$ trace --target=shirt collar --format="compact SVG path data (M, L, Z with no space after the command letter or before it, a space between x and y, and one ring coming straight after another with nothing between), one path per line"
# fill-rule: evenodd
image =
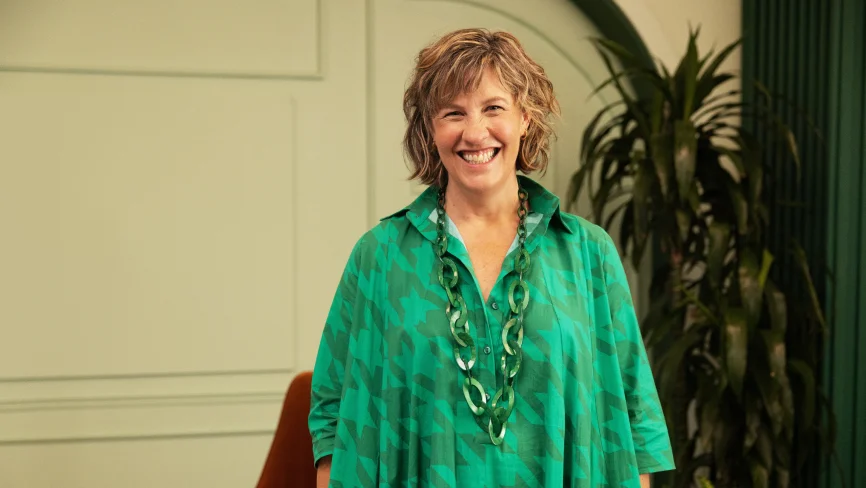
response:
M398 211L380 220L384 220L403 215L429 240L435 240L436 234L435 224L429 218L430 214L437 208L439 187L434 185L429 187L410 204ZM556 222L564 230L569 233L576 232L561 215L560 199L541 185L528 177L522 175L518 175L519 184L528 192L531 212L543 214L542 221Z

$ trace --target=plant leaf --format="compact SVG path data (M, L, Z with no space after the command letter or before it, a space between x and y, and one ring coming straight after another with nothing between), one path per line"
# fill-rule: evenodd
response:
M802 397L803 403L801 411L801 426L800 431L805 432L812 424L815 417L815 407L816 387L813 369L804 361L797 359L790 359L788 363L789 370L798 376L803 385L803 392Z
M761 330L761 335L765 344L770 368L769 376L774 380L775 386L769 398L764 399L768 407L768 413L772 414L778 410L779 415L771 419L774 428L773 431L774 435L780 435L782 426L786 429L789 439L792 437L794 416L793 396L791 391L789 379L787 375L787 349L784 331L774 330ZM771 407L774 412L770 412Z
M679 208L675 210L677 223L679 230L679 236L681 242L686 242L689 236L691 228L691 215L683 209Z
M572 176L570 182L566 200L568 204L568 210L572 210L576 207L578 199L583 189L584 180L589 171L591 165L587 164L583 164Z
M609 200L608 197L610 193L619 182L620 180L614 177L610 177L602 180L601 184L597 193L592 196L593 217L595 222L600 223L603 221L603 212Z
M767 280L764 286L765 299L768 307L771 328L784 334L787 328L787 321L788 323L786 297L776 286L772 280Z
M659 366L660 370L659 381L661 395L669 398L673 390L678 372L682 366L682 362L687 353L700 344L700 341L706 328L706 324L694 324L686 333L673 342L668 350L663 353L659 359Z
M587 125L584 130L582 136L582 140L580 156L581 161L586 161L587 155L593 153L598 143L602 141L609 131L604 131L604 129L600 129L600 133L596 134L596 128L606 114L618 106L626 103L620 99L607 105L600 110ZM614 127L619 123L621 118L626 117L626 114L619 114L606 124Z
M795 244L794 249L794 256L803 276L809 294L812 307L812 311L815 315L822 329L822 333L826 334L828 330L825 317L813 282L805 252L799 244Z
M727 375L731 386L737 398L742 398L744 377L746 369L748 345L748 335L745 310L736 307L725 310L724 340L725 348L725 360Z
M749 230L748 222L749 220L749 206L738 184L729 178L726 178L726 184L729 194L730 202L733 207L737 225L737 230L739 235L746 235Z
M680 199L683 203L687 199L694 184L694 178L697 148L697 139L695 129L690 120L678 120L675 122L674 143L674 163L677 179Z
M718 221L713 221L709 226L710 248L709 252L707 256L708 276L711 284L721 284L722 272L725 258L730 248L730 237L731 229L729 224Z
M628 94L619 81L618 78L614 78L614 83L620 96L627 105L630 113L634 118L641 130L645 134L649 134L649 124L644 114L637 105L636 101ZM611 76L616 76L616 72L609 57L602 49L598 49L598 51Z
M764 249L763 252L761 267L758 277L759 287L763 291L774 259L774 256L768 249Z
M667 133L654 133L650 139L650 149L652 158L659 182L663 198L668 202L669 188L673 173L673 138L671 134Z
M683 57L675 75L679 81L678 85L682 87L682 91L677 94L683 102L682 119L689 119L693 112L693 107L695 100L695 94L697 82L698 68L699 63L696 40L699 33L699 28L690 35L686 56Z
M756 255L752 248L746 247L740 251L738 269L738 275L741 299L745 312L748 326L750 330L755 328L760 318L762 302L762 292L759 281L759 270Z
M620 248L624 254L628 249L628 241L633 240L634 232L634 205L628 205L621 221L620 230Z
M736 76L730 73L723 73L709 78L701 77L697 83L695 91L694 104L697 107L701 107L706 97L726 83L736 78Z
M774 359L769 357L769 350L766 346L766 340L763 333L775 333L775 331L762 330L759 335L763 346L755 349L756 353L751 362L751 377L758 388L762 401L774 435L779 435L782 431L785 421L785 411L783 407L778 379L770 364Z
M758 438L760 429L762 425L763 408L761 403L760 396L752 394L748 394L743 402L745 413L745 429L743 447L743 453L747 453L752 449Z
M646 160L638 164L638 168L635 175L633 188L634 226L634 234L633 238L635 247L633 252L634 264L637 266L642 256L648 238L649 216L649 210L652 204L649 199L652 180L652 176Z
M769 488L769 480L768 469L764 466L762 466L760 462L752 461L750 465L750 470L752 478L752 488Z

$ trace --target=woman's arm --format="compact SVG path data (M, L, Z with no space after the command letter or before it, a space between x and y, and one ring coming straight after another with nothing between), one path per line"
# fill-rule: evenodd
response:
M666 422L636 315L627 277L616 247L609 235L604 235L603 273L610 310L610 324L626 402L638 472L644 475L655 472L675 469L675 465Z
M316 484L317 488L328 488L330 478L331 462L332 456L327 456L322 458L318 464L317 473L317 482ZM646 488L650 487L649 486L649 482L647 480ZM642 482L642 488L644 488L643 481Z
M312 375L310 412L308 418L309 430L312 438L314 459L317 469L317 486L328 487L332 457L339 421L344 377L347 366L353 361L350 346L358 284L359 268L362 241L358 241L345 267L330 308L320 342Z
M640 484L641 488L650 488L650 475L648 474L643 474L641 475L640 476ZM321 485L320 483L319 488L326 488L327 485Z

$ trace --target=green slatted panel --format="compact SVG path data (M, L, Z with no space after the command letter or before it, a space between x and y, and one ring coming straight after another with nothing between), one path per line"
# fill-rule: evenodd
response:
M830 346L830 364L831 392L839 423L838 449L840 473L830 468L825 487L843 486L843 477L846 486L863 486L864 470L861 462L866 456L863 443L866 430L863 420L858 418L858 411L866 409L866 403L862 403L863 392L857 390L859 376L866 374L866 349L862 346L866 317L860 303L866 282L866 274L861 272L864 260L862 219L863 159L864 112L866 108L866 86L863 27L865 14L862 0L844 0L834 3L836 8L832 13L832 31L830 96L830 163L831 172L830 213L829 258L836 271L836 283L832 292L837 310L833 321L834 333Z
M797 118L796 110L785 108L779 111L793 129L799 142L803 165L802 179L798 181L793 166L781 164L776 153L770 152L764 155L774 168L769 196L777 200L806 206L775 206L771 211L772 245L779 259L776 277L783 285L797 281L790 259L781 255L792 237L807 249L811 269L816 273L829 266L836 277L831 288L824 282L817 283L822 300L835 307L831 319L832 329L823 376L838 419L837 463L812 466L811 477L801 482L798 486L850 487L866 486L866 374L866 197L860 193L866 192L866 24L866 6L862 0L743 0L743 72L745 80L758 79L774 93L783 95L806 113L822 130L827 138L824 145L810 135L811 127ZM755 101L759 95L745 83L743 96L746 101ZM759 133L767 141L768 133ZM806 298L795 293L794 299Z

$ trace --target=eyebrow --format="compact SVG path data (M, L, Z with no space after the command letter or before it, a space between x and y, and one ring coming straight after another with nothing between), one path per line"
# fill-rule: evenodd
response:
M508 105L508 101L504 98L499 96L494 96L483 101L481 105L489 105L494 103L498 103L504 105ZM462 109L464 108L453 103L447 103L442 106L438 111L449 109Z

